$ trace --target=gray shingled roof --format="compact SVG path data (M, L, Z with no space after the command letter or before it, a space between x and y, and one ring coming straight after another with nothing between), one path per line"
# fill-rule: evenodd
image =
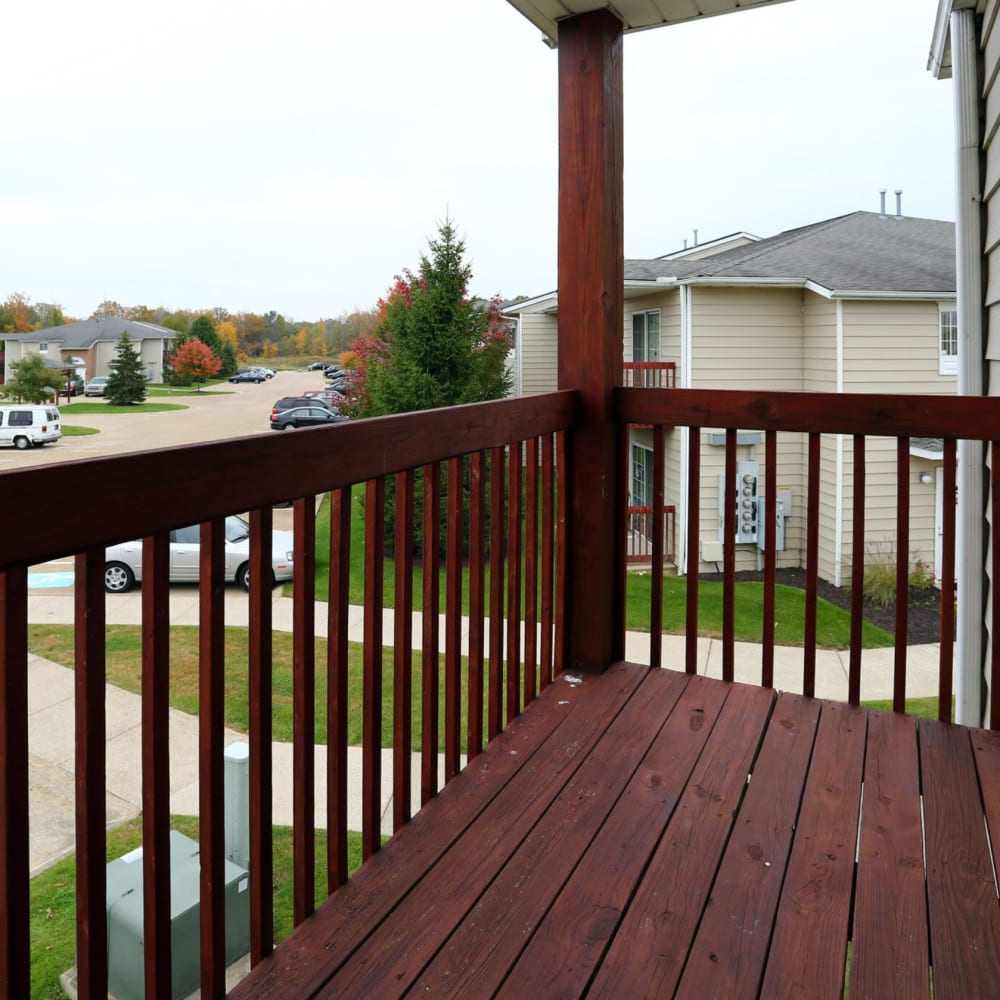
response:
M811 281L833 292L841 291L915 293L953 293L955 289L955 223L943 221L892 216L880 217L877 213L857 212L789 231L699 260L625 260L625 280L654 280L661 277L695 281L699 278L786 280L793 283Z
M91 349L96 342L107 341L117 342L123 331L127 330L131 339L137 341L148 339L172 339L177 336L176 331L155 324L108 317L101 317L39 330L28 334L18 335L16 339L23 342L57 342L63 350L82 349Z

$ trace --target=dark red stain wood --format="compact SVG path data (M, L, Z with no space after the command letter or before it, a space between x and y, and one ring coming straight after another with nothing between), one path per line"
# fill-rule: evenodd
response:
M864 778L865 786L856 881L849 996L853 998L878 997L918 998L929 996L929 963L920 807L920 784L915 726L911 718L891 713L871 712L869 718Z

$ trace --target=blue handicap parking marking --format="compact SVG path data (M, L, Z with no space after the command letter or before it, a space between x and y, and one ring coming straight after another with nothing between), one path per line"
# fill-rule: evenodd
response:
M74 573L70 571L68 572L33 573L28 573L28 585L29 589L55 588L73 587L74 579Z

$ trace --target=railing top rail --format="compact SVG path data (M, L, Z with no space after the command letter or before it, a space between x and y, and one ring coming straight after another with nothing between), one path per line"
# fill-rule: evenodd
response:
M854 434L889 437L927 437L984 440L1000 437L1000 398L887 394L871 394L639 388L615 388L616 418L622 423Z
M578 421L579 397L573 390L427 411L295 431L293 435L266 433L222 441L49 465L0 474L0 495L4 496L0 568L35 563L239 511L322 492L448 458L570 428Z

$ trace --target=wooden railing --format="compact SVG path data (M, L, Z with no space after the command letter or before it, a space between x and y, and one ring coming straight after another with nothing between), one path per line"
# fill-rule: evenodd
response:
M627 387L660 388L673 388L675 384L676 366L674 362L623 362L623 385Z
M330 892L347 878L347 707L349 594L354 486L364 490L363 853L380 849L383 646L392 646L394 826L409 821L412 725L420 723L420 801L436 796L441 765L446 782L524 707L560 668L567 490L563 479L565 432L576 423L578 396L570 392L311 429L293 437L266 435L0 474L4 503L0 573L0 894L0 995L29 996L28 566L71 555L75 557L77 971L80 996L105 996L108 982L105 868L105 545L143 537L142 772L146 995L170 996L169 732L170 627L169 530L201 523L199 750L202 991L205 996L223 996L225 942L223 845L224 665L223 517L249 510L251 581L270 577L272 503L294 500L294 920L299 923L314 910L316 780L313 747L327 747L327 882ZM251 961L258 962L273 947L272 854L272 592L251 585L249 595L250 893ZM329 592L326 663L316 663L316 499L330 494ZM385 534L382 529L387 490L394 498L395 591L392 636L383 634ZM316 733L317 674L327 677L327 732ZM414 596L414 538L422 537L422 592ZM419 672L423 698L414 706L414 673Z
M222 895L223 628L222 519L231 512L250 511L252 581L268 574L273 502L294 499L294 740L295 922L305 919L317 906L312 887L316 866L325 864L330 891L346 878L347 719L346 715L352 490L364 484L364 568L363 848L366 855L379 850L384 646L392 646L394 825L408 822L413 712L421 725L420 801L427 801L461 767L463 747L470 756L517 715L562 665L566 552L570 545L585 556L589 539L564 532L570 504L602 503L600 496L570 497L565 474L568 437L579 422L579 395L562 393L315 429L292 438L268 435L0 474L4 504L0 576L0 923L0 990L11 996L28 995L28 566L74 555L78 959L81 995L99 996L107 983L105 897L105 545L144 537L143 620L143 830L148 994L166 995L170 981L168 692L170 652L168 532L177 526L203 524L200 602L200 834L202 849L202 985L206 995L222 995L224 942ZM689 427L682 533L687 553L699 552L703 429L725 430L726 504L733 506L738 430L762 430L764 493L776 496L779 435L804 435L806 482L795 503L803 524L806 580L802 690L811 696L816 686L820 454L823 435L847 435L855 485L851 527L855 538L865 537L866 443L875 434L896 439L897 588L906 593L909 569L910 437L944 438L944 495L954 495L957 440L991 441L996 400L621 388L614 395L623 443L630 423L653 427L651 663L660 665L663 566L669 556L666 495L680 487L666 478L666 430ZM272 947L271 850L271 592L252 587L248 599L251 804L251 958L257 963ZM939 696L941 717L949 715L953 687L954 507L945 503ZM319 495L331 494L327 660L316 664L315 510ZM773 686L776 553L765 547L760 684ZM734 679L735 539L729 525L724 538L723 678ZM394 494L395 604L391 636L383 633L385 535L380 530L387 489ZM327 744L327 858L315 858L313 746ZM861 559L853 563L848 702L857 703L861 676ZM694 572L686 580L684 669L697 669L699 579ZM897 602L893 705L902 711L907 681L906 601ZM320 669L328 679L327 733L315 732L315 690ZM414 595L411 555L419 503L423 535L421 591ZM1000 511L994 511L993 578L1000 572ZM587 585L620 592L620 581L595 575ZM412 678L418 670L425 696L411 711ZM991 717L998 726L1000 682L993 676ZM993 600L992 635L1000 636L1000 606ZM1000 471L993 465L993 492L1000 497ZM424 611L418 635L410 611Z
M654 506L630 506L626 507L626 561L630 564L644 564L652 561L654 548L654 539L659 531L662 535L661 549L664 563L674 563L676 559L676 527L675 523L676 507L669 505L664 506L661 512L662 520L661 524Z
M805 489L796 498L797 520L801 522L806 583L801 689L809 697L816 691L817 616L821 495L821 446L823 435L843 435L853 491L844 502L850 524L844 535L859 541L851 559L850 596L851 627L846 702L857 705L860 699L867 497L871 489L865 444L878 437L894 439L895 640L892 669L892 701L894 710L903 712L907 685L907 625L910 576L911 465L909 440L918 437L943 437L943 497L955 497L957 441L985 441L995 456L996 401L982 398L680 390L652 391L616 390L617 414L622 425L644 423L653 426L655 483L662 483L665 464L665 428L690 427L686 452L687 486L681 530L685 535L688 560L696 560L701 538L701 514L707 501L714 515L718 498L702 499L703 430L725 430L725 509L736 510L737 430L763 431L762 491L765 496L777 496L779 454L778 435L804 438ZM942 503L938 707L939 718L950 719L952 709L955 623L955 503ZM734 679L736 542L734 518L726 518L723 545L722 677ZM762 554L764 595L761 629L759 684L774 686L776 550L767 544ZM699 624L699 576L689 571L686 579L684 668L689 672L697 671ZM651 663L661 663L664 546L652 553ZM1000 605L991 601L993 642L990 716L994 728L1000 728L1000 659L996 646L1000 632ZM991 580L1000 573L1000 518L993 514ZM664 491L659 488L653 504L653 517L665 517ZM1000 495L1000 472L992 462L993 497Z

